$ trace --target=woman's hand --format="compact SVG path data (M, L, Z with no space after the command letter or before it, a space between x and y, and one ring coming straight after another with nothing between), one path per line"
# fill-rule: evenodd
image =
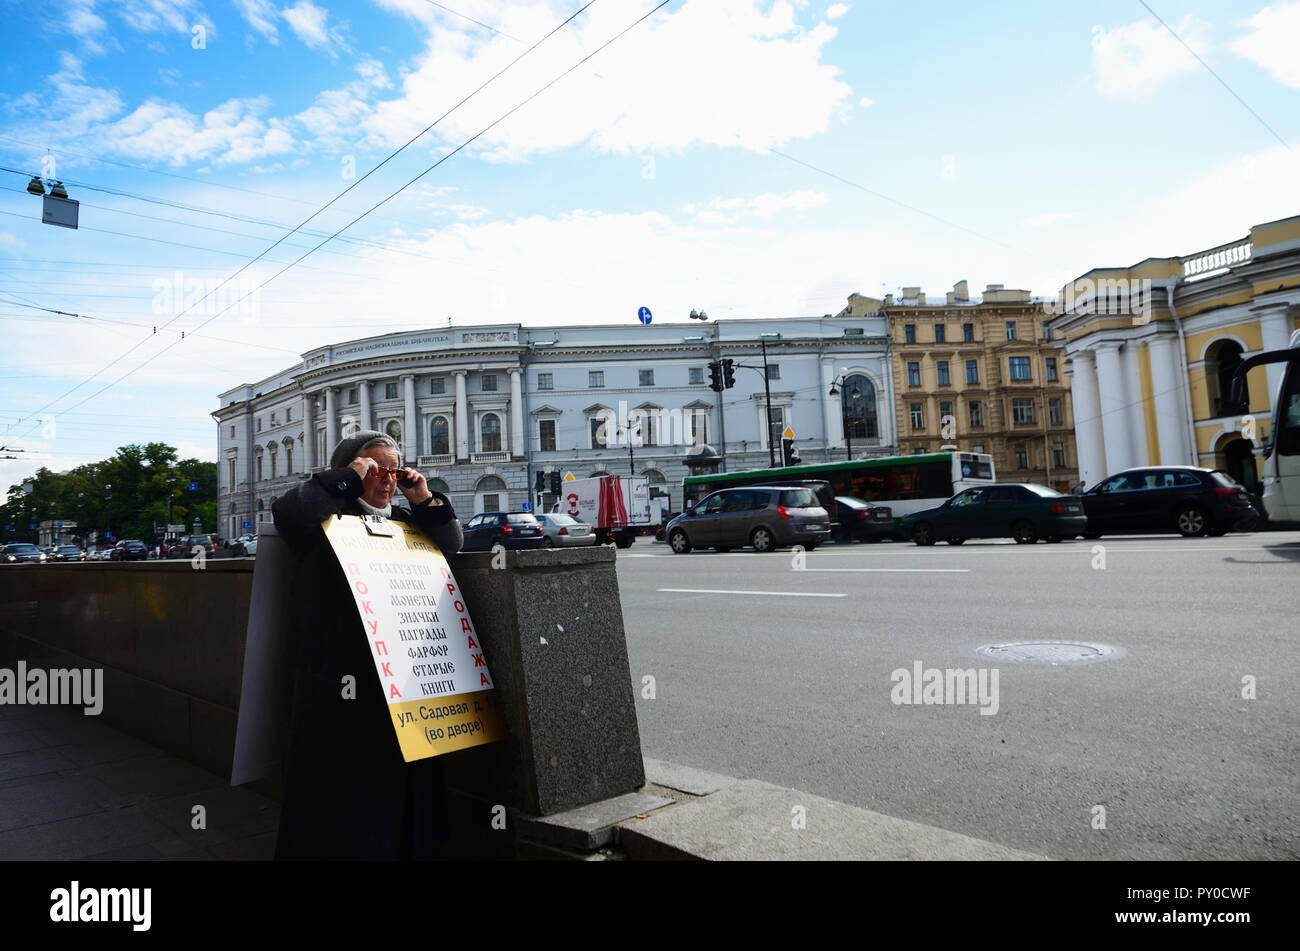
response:
M397 478L398 487L412 505L418 505L432 497L432 493L429 489L425 477L412 467L403 467ZM433 504L440 504L436 498Z

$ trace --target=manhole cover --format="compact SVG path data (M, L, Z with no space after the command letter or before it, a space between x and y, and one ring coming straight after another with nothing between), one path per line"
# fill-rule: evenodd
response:
M1032 641L982 646L976 652L985 657L1011 662L1058 664L1075 663L1107 658L1117 655L1116 649L1105 645L1081 642L1059 641Z

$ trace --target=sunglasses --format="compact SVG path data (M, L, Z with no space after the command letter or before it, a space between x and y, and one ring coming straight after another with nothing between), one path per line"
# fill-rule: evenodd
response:
M394 468L389 468L378 466L374 470L381 478L387 478L390 476L396 479L401 479L404 472L404 467Z

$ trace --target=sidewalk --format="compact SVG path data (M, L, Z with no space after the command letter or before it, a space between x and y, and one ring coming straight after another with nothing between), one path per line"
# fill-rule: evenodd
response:
M230 787L229 781L102 724L77 708L0 705L0 860L270 860L273 856L279 804L249 790ZM203 806L205 829L194 829L195 806Z

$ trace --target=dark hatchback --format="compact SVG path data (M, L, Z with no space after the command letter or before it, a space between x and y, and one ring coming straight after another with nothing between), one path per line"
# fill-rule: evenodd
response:
M148 556L149 548L140 540L131 539L119 542L112 550L110 557L112 561L145 560Z
M1225 472L1190 466L1161 466L1129 469L1108 477L1081 497L1088 519L1086 538L1093 539L1103 535L1176 531L1185 536L1222 535L1229 531L1250 531L1258 522L1258 514L1246 489Z
M968 489L952 497L940 507L911 514L902 520L902 532L918 545L929 546L940 540L958 546L969 538L1013 538L1017 543L1031 544L1042 538L1054 543L1083 534L1088 526L1081 500L1039 484L984 485Z
M833 537L836 542L843 543L858 541L875 541L894 537L894 529L892 509L886 506L875 506L857 498L836 496L835 501L838 517L838 525L834 526Z
M542 525L532 513L513 513L495 512L477 514L462 528L464 539L461 551L488 551L498 544L507 549L528 549L545 547L545 538Z

